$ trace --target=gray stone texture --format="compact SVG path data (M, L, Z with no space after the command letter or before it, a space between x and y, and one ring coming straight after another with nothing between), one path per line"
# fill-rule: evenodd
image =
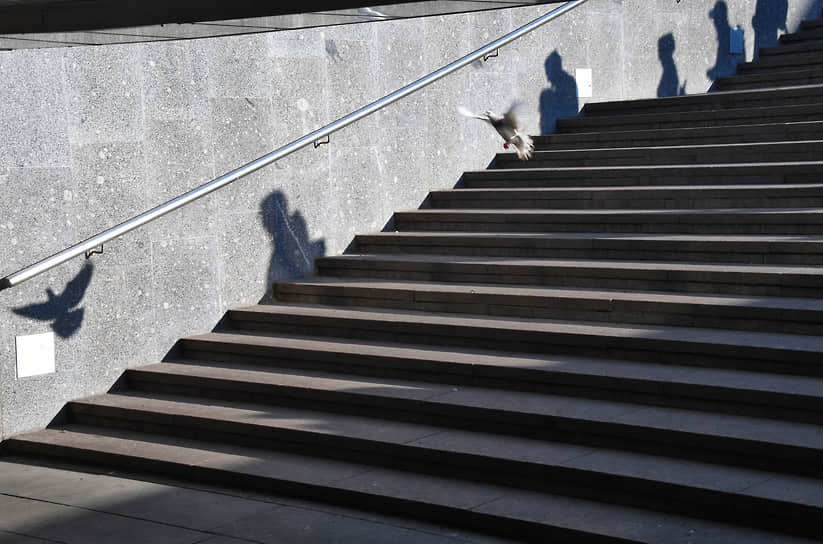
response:
M476 63L413 96L331 136L331 144L307 148L139 230L108 243L89 270L81 257L0 295L0 438L45 426L68 400L107 390L126 367L159 361L179 337L211 330L228 308L265 299L274 280L310 274L315 256L342 253L356 234L382 230L395 210L417 208L431 189L452 188L464 171L485 168L502 143L485 124L458 116L456 108L503 110L519 99L521 120L529 133L541 133L558 114L572 115L586 102L657 96L664 73L658 39L672 34L676 86L688 93L706 92L712 82L707 73L729 57L719 50L712 0L647 3L639 0L594 0L501 50L498 57ZM0 239L3 276L240 166L441 67L552 8L535 7L182 41L0 52ZM16 379L15 336L52 331L56 333L56 373ZM755 39L751 22L757 0L726 0L726 24L745 28L745 60L752 60ZM819 16L822 0L789 0L787 31L795 30L802 19ZM593 98L576 99L573 78L578 67L593 70ZM48 288L59 299L34 311L26 309L48 300Z

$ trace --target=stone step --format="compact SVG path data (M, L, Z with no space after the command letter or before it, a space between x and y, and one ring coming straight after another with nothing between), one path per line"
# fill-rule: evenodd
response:
M817 18L813 19L807 19L800 22L799 29L800 31L809 30L823 29L823 18Z
M800 55L796 55L782 56L784 55L762 57L750 62L738 63L737 68L738 74L745 74L769 71L773 72L790 71L800 68L815 68L823 65L823 52L819 52Z
M353 255L320 258L316 262L319 275L345 278L362 278L417 281L493 283L507 285L537 285L559 287L648 290L676 292L819 298L823 297L823 270L819 267L749 265L647 261L530 259L491 257L459 257L443 255Z
M538 167L502 168L463 172L459 187L469 188L586 187L621 186L748 185L821 183L821 161L804 161L788 163L753 163L697 165L644 165L601 167Z
M237 447L228 448L197 440L146 436L127 432L97 434L94 429L75 426L66 432L50 429L11 439L7 446L13 452L40 456L68 458L81 463L97 462L111 467L126 467L174 478L187 476L201 482L269 493L273 492L310 499L373 509L381 512L454 525L531 542L580 542L629 543L675 541L684 531L732 541L759 543L782 537L786 543L800 542L787 535L765 534L755 530L601 502L522 490L504 486L466 482L453 478L420 474L394 469ZM764 512L757 520L775 520L774 516ZM793 532L805 524L792 519ZM781 527L787 522L768 521Z
M781 35L779 39L779 44L789 44L812 40L818 40L823 38L823 28L815 25L809 25L803 26L802 22L800 26L796 32Z
M752 110L752 115L756 114L758 110L787 104L798 105L806 104L819 105L823 96L823 85L801 85L803 86L781 87L769 89L753 89L729 91L719 91L689 95L628 100L597 102L588 102L582 109L582 116L586 118L602 116L612 116L632 114L676 113L693 112L703 114L717 110Z
M673 363L816 376L823 376L823 338L806 335L651 325L640 325L481 316L468 314L442 314L399 310L270 304L234 309L227 312L227 325L234 329L277 334L292 334L396 342L417 342L428 345L463 347L652 361L662 358Z
M758 55L761 58L785 55L819 54L823 51L823 35L815 37L807 36L806 39L784 42L776 46L759 48Z
M204 406L230 401L251 402L266 406L313 410L364 417L377 413L385 423L372 429L376 435L391 422L403 422L502 435L500 442L505 444L505 437L515 437L707 462L802 476L819 477L821 470L820 425L775 419L629 402L625 400L605 400L566 394L467 385L462 377L448 376L438 383L414 379L341 374L328 371L307 371L283 366L273 350L268 355L261 347L255 355L235 356L226 343L218 344L216 338L211 351L204 341L196 345L203 356L222 363L218 366L208 366L208 362L165 363L130 370L128 376L132 389L154 396L160 394L190 397ZM788 457L794 457L803 464L785 465ZM268 360L275 368L265 368ZM244 337L235 335L242 344Z
M801 511L811 512L823 506L823 479L788 477L778 473L601 448L579 448L558 441L529 439L479 431L453 430L448 426L390 421L381 418L304 409L280 408L248 403L202 403L171 395L156 396L119 394L93 398L69 404L70 430L75 422L85 427L100 426L197 439L208 435L209 441L387 468L535 491L661 510L681 515L704 515L706 504L713 504L713 519L729 522L745 521L745 516L767 514L807 524ZM779 487L792 489L777 497L766 494ZM664 499L676 495L681 500L669 503Z
M818 139L823 132L823 121L802 121L804 122L760 124L743 124L727 126L690 128L609 131L599 132L563 133L537 136L533 136L536 150L578 149L616 147L672 146L747 143L782 141L813 140Z
M438 384L448 384L614 401L814 424L823 422L823 396L820 378L679 365L665 362L645 362L565 355L506 353L496 350L464 349L357 340L279 335L257 336L223 332L188 337L182 344L188 355L195 357L198 365L216 365L230 358L234 365L255 365L256 371L276 371L297 374L322 372L386 379L414 380ZM279 405L290 404L274 400L273 392L244 392L226 384L216 389L218 381L200 390L191 382L165 382L161 377L144 386L137 370L126 376L129 387L151 392L162 391L200 397L245 400L260 398ZM231 370L222 378L229 380Z
M578 117L559 119L556 126L558 132L625 131L625 130L687 128L718 126L727 126L745 124L781 123L804 121L823 121L823 102L812 103L776 105L772 106L698 110L642 113L642 111L617 114L582 115Z
M766 72L743 75L736 75L719 78L714 82L714 88L720 91L725 91L754 89L777 88L784 86L809 85L823 83L823 67L811 67L811 68L783 71L776 73Z
M582 210L486 209L423 209L394 212L392 224L395 231L406 232L472 232L489 233L500 232L523 233L654 233L721 235L719 234L784 234L823 235L823 208L719 208L715 209L640 209L633 210L611 209Z
M613 166L636 165L708 164L715 163L723 164L748 163L818 161L823 155L823 140L807 140L803 141L783 142L775 141L760 143L712 144L670 146L646 146L615 148L561 150L537 149L528 161L520 161L513 152L498 153L495 159L494 168L501 168L569 166Z
M530 286L508 286L496 284L416 282L412 281L363 279L343 279L316 277L311 279L276 282L273 293L277 301L286 303L398 309L428 312L457 313L494 316L617 323L634 323L689 327L701 327L797 334L823 335L823 301L817 299L774 297L753 298L749 296L677 294L660 292Z
M796 184L724 186L712 185L663 186L585 187L579 188L565 187L468 189L436 190L429 193L427 203L431 208L472 209L516 208L525 209L565 209L588 210L613 209L667 209L791 207L823 206L823 184Z
M710 235L654 234L554 233L447 233L431 232L425 233L387 232L356 236L353 250L360 253L407 254L437 254L459 256L571 259L667 260L675 261L785 265L792 264L809 266L823 264L823 237L812 235Z

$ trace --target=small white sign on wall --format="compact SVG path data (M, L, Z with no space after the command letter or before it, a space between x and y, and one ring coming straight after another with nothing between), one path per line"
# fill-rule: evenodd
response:
M581 98L588 98L593 96L592 69L576 69L575 77L577 85L577 95Z
M16 337L16 352L17 378L41 375L55 372L55 341L53 332L43 333Z

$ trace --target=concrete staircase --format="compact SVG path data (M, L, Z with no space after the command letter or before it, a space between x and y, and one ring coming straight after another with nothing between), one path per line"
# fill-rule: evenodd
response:
M51 428L5 441L5 451L164 475L179 479L328 501L536 542L808 542L823 535L823 62L823 21L811 21L707 94L587 105L581 117L558 121L558 134L537 137L535 158L523 164L502 153L491 170L465 173L457 189L432 192L425 208L395 214L393 231L356 236L354 252L317 260L317 276L275 285L277 303L231 310L217 331L180 340L178 353L165 362L127 371L113 393L69 403L62 421Z

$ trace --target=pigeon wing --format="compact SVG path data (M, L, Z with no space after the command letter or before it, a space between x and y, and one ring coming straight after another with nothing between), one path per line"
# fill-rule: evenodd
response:
M77 275L76 277L69 282L60 297L62 298L66 308L70 308L80 303L90 283L92 274L94 269L93 265L89 261Z
M480 115L473 113L464 107L459 105L457 108L458 113L463 116L466 117L478 119L486 121L489 121L489 118L486 116Z
M46 302L38 303L11 309L15 314L30 318L47 321L56 318L61 310L50 301Z

